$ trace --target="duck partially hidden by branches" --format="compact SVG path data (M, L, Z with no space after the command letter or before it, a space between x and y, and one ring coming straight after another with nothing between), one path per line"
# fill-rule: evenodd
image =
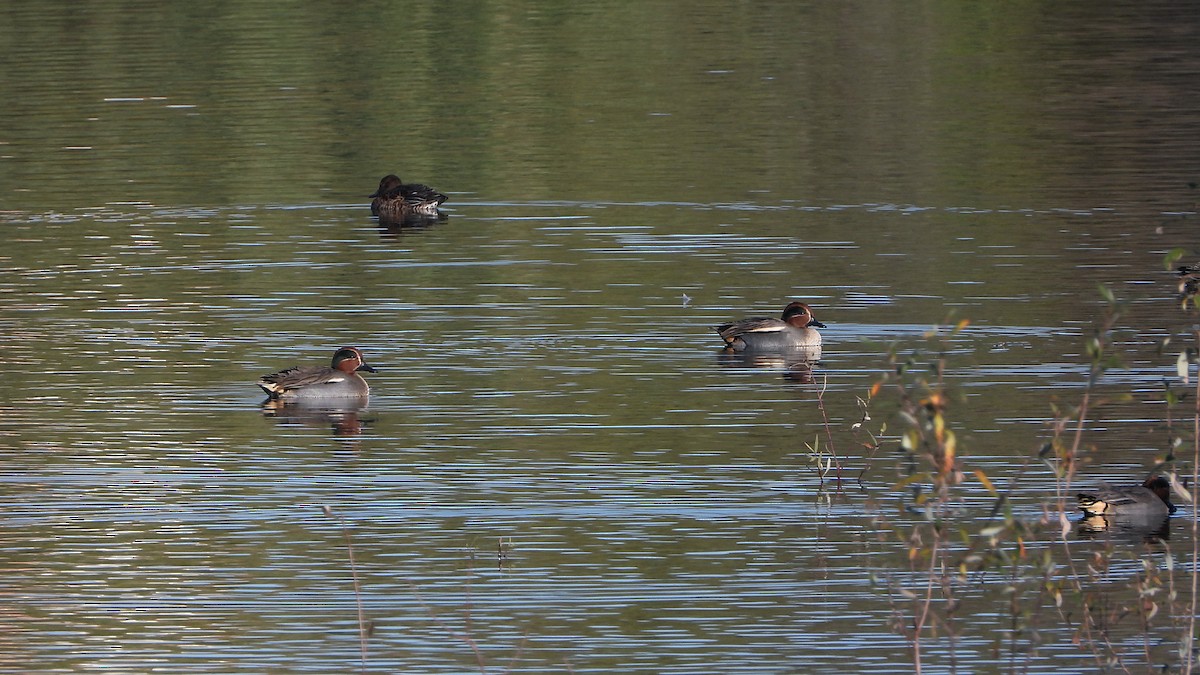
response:
M398 176L390 174L381 179L378 189L370 195L372 199L371 206L372 214L379 217L381 222L404 223L415 219L420 220L438 219L444 216L438 207L448 199L445 195L426 185L420 184L404 184Z
M1181 265L1176 268L1179 280L1178 282L1179 298L1181 302L1185 304L1197 296L1200 291L1200 264L1193 265Z
M1177 508L1170 501L1171 483L1166 477L1157 476L1148 479L1140 485L1127 487L1104 488L1091 493L1079 493L1077 497L1079 506L1087 517L1101 516L1150 517L1164 517L1174 513Z

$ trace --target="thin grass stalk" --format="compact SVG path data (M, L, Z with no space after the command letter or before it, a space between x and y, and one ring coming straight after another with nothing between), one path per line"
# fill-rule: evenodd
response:
M1102 289L1102 294L1110 301L1104 320L1088 350L1092 361L1087 381L1078 410L1070 418L1062 417L1063 426L1056 426L1056 438L1069 419L1074 420L1074 430L1070 445L1062 455L1063 470L1056 472L1055 488L1058 506L1059 540L1064 552L1064 559L1070 572L1069 578L1074 589L1084 600L1078 634L1081 641L1089 646L1098 666L1103 667L1103 661L1100 657L1099 646L1092 630L1095 620L1071 552L1071 545L1067 535L1071 529L1066 510L1066 499L1076 468L1082 443L1083 431L1089 414L1093 389L1105 369L1104 352L1105 339L1116 320L1118 313L1115 307L1115 300L1107 289Z
M840 459L837 454L834 443L828 415L824 403L824 394L826 390L828 381L828 377L827 373L822 373L823 380L822 384L817 393L817 398L818 408L822 416L824 429L826 433L830 454L836 468L836 484L839 491L842 489L842 467ZM823 489L824 483L824 472L821 472L821 486Z
M365 673L367 669L368 637L367 624L361 594L361 589L355 561L351 536L345 520L341 515L336 513L328 506L323 506L323 511L327 517L334 518L339 522L346 544L352 577L353 588L357 609L357 615L360 643L361 672Z
M471 650L475 658L481 674L486 675L486 662L477 642L470 634L470 618L469 605L466 619L464 623L466 632L457 631L439 617L424 599L416 585L410 582L410 586L416 599L428 616L440 627L450 635L464 642Z
M1200 373L1198 371L1194 396L1192 473L1190 490L1192 495L1191 514L1192 548L1190 578L1190 598L1186 636L1181 647L1184 661L1183 668L1184 675L1191 675L1195 662L1195 652L1193 647L1195 639L1197 603L1200 573L1197 569L1200 559L1200 503L1197 503L1197 494L1200 488L1197 483L1200 479ZM1195 334L1196 343L1200 346L1200 329Z
M930 562L924 599L921 605L921 611L918 617L914 617L913 634L914 669L915 675L921 675L922 671L921 644L921 636L928 618L932 603L932 597L937 564L937 555L940 543L940 534L935 532L933 546L930 557Z

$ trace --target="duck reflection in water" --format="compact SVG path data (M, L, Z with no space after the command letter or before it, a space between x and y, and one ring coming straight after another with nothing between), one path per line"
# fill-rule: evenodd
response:
M718 363L726 367L773 371L780 372L783 379L802 384L812 384L814 371L821 357L821 348L818 346L810 348L789 348L773 350L734 351L727 349L718 352L717 357Z
M329 428L334 437L354 437L360 435L368 422L361 416L367 411L366 400L348 400L339 405L330 405L329 401L320 402L303 400L286 402L276 399L269 399L262 404L262 414L286 425L298 425L316 428Z
M397 220L379 215L377 224L380 240L397 240L406 235L414 235L429 229L434 225L448 219L447 215L443 213L439 216L435 217L416 215Z
M1153 517L1086 516L1077 523L1077 534L1080 539L1093 540L1107 539L1129 544L1142 544L1161 545L1169 540L1170 520L1169 516Z

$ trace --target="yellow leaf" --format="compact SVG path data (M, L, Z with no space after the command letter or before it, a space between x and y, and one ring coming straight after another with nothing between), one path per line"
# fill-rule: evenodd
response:
M979 480L992 496L999 496L993 484L983 471L977 468L973 473Z
M953 469L956 455L956 445L955 436L952 431L947 431L943 447L942 465L941 469L943 473L948 473Z

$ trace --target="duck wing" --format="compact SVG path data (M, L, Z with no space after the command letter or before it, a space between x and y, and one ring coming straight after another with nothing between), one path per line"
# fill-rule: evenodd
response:
M1142 486L1132 486L1134 487L1105 488L1092 493L1078 493L1077 498L1080 508L1088 514L1096 515L1114 512L1119 513L1124 509L1137 504L1151 504L1162 501L1154 493Z
M426 185L420 184L407 184L401 185L389 192L389 197L401 197L406 203L414 205L426 204L433 202L439 205L447 200L447 197L443 194Z
M344 381L347 377L345 373L328 367L293 367L281 371L263 376L259 379L257 384L269 394L278 394L288 390L321 384L330 384Z
M744 334L758 332L776 332L784 330L789 325L778 318L757 317L744 319L714 327L721 337L728 342Z

